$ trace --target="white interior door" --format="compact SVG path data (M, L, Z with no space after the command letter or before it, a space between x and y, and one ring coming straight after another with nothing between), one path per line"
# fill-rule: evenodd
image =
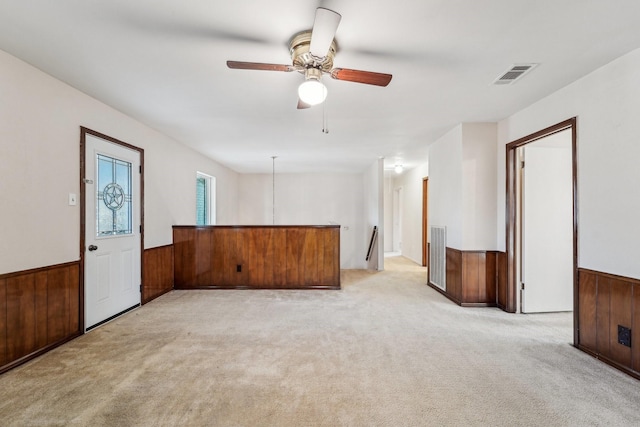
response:
M86 133L85 168L85 193L86 197L85 210L85 256L84 260L85 272L85 331L114 316L140 304L141 267L140 212L140 153Z
M522 253L521 280L523 284L522 295L522 312L529 313L538 312L573 311L573 213L571 131L565 131L524 146L524 166L522 188Z

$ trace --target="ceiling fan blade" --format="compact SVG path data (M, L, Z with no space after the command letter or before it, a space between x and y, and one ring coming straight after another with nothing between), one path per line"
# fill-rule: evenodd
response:
M392 75L388 74L357 70L340 68L333 68L330 73L333 79L348 81L380 86L387 86L392 79Z
M308 104L304 102L300 99L298 99L297 109L306 109L311 108L311 105Z
M227 61L227 66L232 69L260 70L271 71L279 71L288 72L295 71L297 68L291 65L277 64L259 63L249 62L231 61Z
M317 8L311 37L310 47L309 49L311 54L316 57L321 58L326 56L333 41L339 24L341 19L341 15L329 9L320 7Z

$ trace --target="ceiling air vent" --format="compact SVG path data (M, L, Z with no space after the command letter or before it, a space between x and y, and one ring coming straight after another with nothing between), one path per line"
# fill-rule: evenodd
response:
M510 67L507 71L503 73L495 80L493 84L498 85L503 85L512 84L518 80L539 64L531 63L529 64L517 64Z

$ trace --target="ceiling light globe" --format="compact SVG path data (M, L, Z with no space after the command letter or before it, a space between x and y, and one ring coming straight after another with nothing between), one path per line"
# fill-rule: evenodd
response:
M403 171L403 166L401 165L396 165L394 169L397 174L401 174Z
M319 81L314 79L309 79L304 82L299 86L298 90L298 94L301 101L309 105L316 105L322 103L326 98L327 94L327 90L325 86Z

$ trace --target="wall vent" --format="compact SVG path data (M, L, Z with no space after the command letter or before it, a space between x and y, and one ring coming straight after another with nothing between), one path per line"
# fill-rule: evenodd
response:
M430 229L429 264L429 282L441 289L446 291L446 228L442 226L432 226Z
M505 85L512 84L521 78L539 64L531 63L529 64L516 64L512 66L506 71L501 74L492 84L499 85Z

